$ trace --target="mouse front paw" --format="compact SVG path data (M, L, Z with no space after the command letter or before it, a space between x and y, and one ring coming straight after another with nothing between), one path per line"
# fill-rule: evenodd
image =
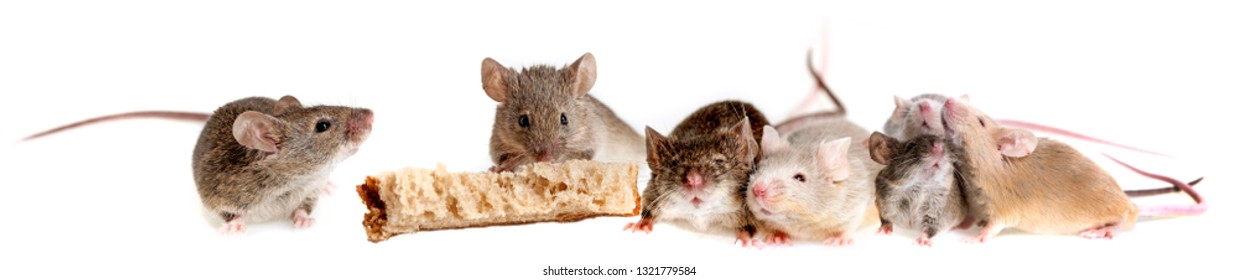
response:
M242 234L246 232L247 228L245 223L243 219L238 217L230 221L224 223L219 229L220 234L228 235L235 234Z
M307 211L303 209L297 209L293 214L293 223L296 228L300 228L302 229L310 227L314 224L315 220L314 218L310 217Z
M785 245L789 246L791 245L789 237L785 232L781 231L775 231L775 232L766 236L765 241L767 244L776 245Z
M931 247L932 245L932 239L926 233L922 233L916 240L916 245L927 247Z
M326 195L332 195L337 186L332 182L328 180L322 190L322 193Z
M735 244L739 244L743 247L755 247L760 248L760 244L755 240L754 240L750 234L746 231L741 230L737 235L736 239Z
M882 235L892 235L893 231L893 227L892 224L882 224L877 230L877 234Z
M640 231L642 231L648 234L652 231L653 221L650 219L642 219L637 222L627 224L624 228L625 231L631 230L634 233Z
M824 243L830 246L848 246L854 244L854 239L844 233L838 233L831 237L826 239Z

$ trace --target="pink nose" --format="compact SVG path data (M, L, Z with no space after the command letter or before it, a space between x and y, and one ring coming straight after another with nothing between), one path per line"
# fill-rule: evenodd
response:
M704 184L704 180L702 175L697 172L693 171L687 174L685 180L686 178L686 184L689 189L698 189L702 188Z
M538 161L545 162L553 161L555 158L553 154L549 152L543 152L538 154Z
M753 196L756 198L765 198L768 194L768 189L766 185L761 183L756 183L753 189Z
M926 102L922 102L920 103L919 104L919 109L921 113L926 113L930 111L931 109L931 105Z
M934 141L932 149L932 153L935 155L941 155L943 152L943 146L942 142L938 141Z

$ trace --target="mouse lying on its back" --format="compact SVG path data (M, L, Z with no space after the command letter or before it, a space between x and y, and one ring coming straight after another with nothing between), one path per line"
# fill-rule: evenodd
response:
M603 103L588 94L596 79L596 64L593 56L587 52L575 62L560 69L545 65L539 65L526 68L519 72L504 66L489 57L482 62L482 76L483 88L488 96L498 103L490 141L490 154L495 165L491 171L508 171L527 163L576 159L594 159L604 161L641 161L645 153L641 137Z
M624 228L636 231L651 231L654 222L669 221L683 222L699 230L717 229L736 230L739 242L748 245L757 230L745 205L744 190L759 154L760 129L769 123L764 116L751 104L735 101L722 101L700 108L675 127L669 136L663 136L652 128L646 127L648 162L652 175L642 196L641 220Z

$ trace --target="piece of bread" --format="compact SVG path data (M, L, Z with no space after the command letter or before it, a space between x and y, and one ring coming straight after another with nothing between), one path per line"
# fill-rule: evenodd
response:
M357 192L369 211L364 217L363 224L371 242L384 241L394 235L419 231L522 224L540 222L571 222L599 216L633 216L638 214L641 207L637 184L638 168L636 163L607 163L595 161L572 160L561 163L536 163L527 165L516 172L449 173L441 163L435 170L420 168L406 168L367 177L365 183L357 186Z

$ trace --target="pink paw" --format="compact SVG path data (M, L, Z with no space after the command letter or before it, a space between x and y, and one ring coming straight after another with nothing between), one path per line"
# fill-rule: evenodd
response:
M1117 230L1117 226L1108 226L1087 230L1081 233L1082 237L1090 239L1098 239L1102 238L1109 239L1113 239L1116 234Z
M974 244L981 244L987 242L990 237L986 234L982 233L980 234L972 237L966 238L962 241L965 243Z
M328 181L324 187L323 189L323 193L327 195L332 195L332 194L336 188L336 185L332 182Z
M642 219L639 221L634 223L630 223L625 226L624 229L626 231L630 230L634 233L639 231L640 232L644 232L647 234L652 231L652 221L648 219Z
M744 232L737 235L736 241L733 243L739 244L743 247L747 248L752 247L761 248L760 244L756 240L752 239L750 235Z
M293 215L293 223L296 228L306 228L311 227L314 223L314 218L310 217L306 211L302 209L297 209Z
M877 229L877 234L882 235L892 235L893 231L892 225L890 224L886 224L888 225L883 225Z
M932 239L926 235L922 233L916 240L916 244L920 246L929 247L933 246L932 245Z
M777 231L765 237L765 242L772 245L785 245L790 246L791 244L789 240L789 236L785 232Z
M238 217L230 221L225 223L219 228L219 232L224 235L235 234L240 234L245 233L247 228L242 218Z
M851 237L837 236L836 237L832 237L825 240L825 244L832 246L848 246L853 244L854 240Z

